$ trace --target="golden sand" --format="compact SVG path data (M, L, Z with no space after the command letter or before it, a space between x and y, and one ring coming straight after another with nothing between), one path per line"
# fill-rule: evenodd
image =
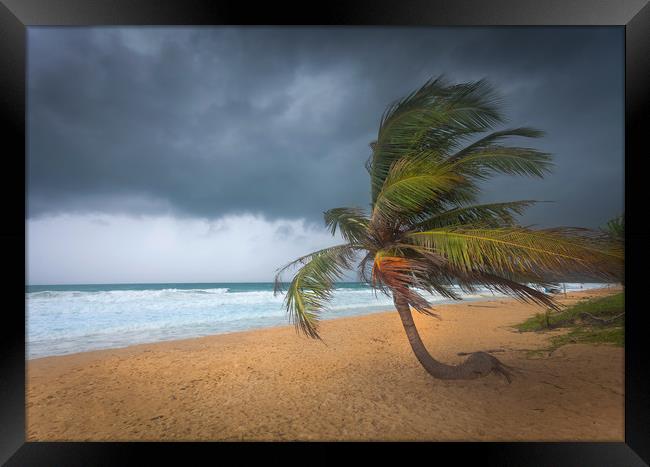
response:
M531 358L529 350L545 347L550 333L520 333L510 328L541 309L506 299L437 306L442 320L416 314L415 321L432 356L450 364L462 361L458 353L490 349L501 360L524 371L510 385L496 375L473 381L439 381L428 375L413 356L396 311L322 322L321 333L324 343L297 336L292 326L282 327L38 359L27 362L27 441L94 440L470 440L624 441L624 351L612 346L568 345L547 356ZM568 304L578 299L612 293L615 289L571 293L560 300Z

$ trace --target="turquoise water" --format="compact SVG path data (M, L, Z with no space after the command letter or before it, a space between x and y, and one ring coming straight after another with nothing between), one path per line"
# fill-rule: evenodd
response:
M272 283L163 283L159 284L39 285L26 286L27 330L27 359L100 349L124 347L133 344L186 338L290 324L283 306L283 295L274 296ZM392 309L392 299L380 294L361 283L339 283L329 308L321 316L325 319L353 316ZM473 295L462 294L465 300L477 300L495 297L487 289ZM599 287L603 284L568 284L568 290ZM450 303L440 296L428 296L432 303Z

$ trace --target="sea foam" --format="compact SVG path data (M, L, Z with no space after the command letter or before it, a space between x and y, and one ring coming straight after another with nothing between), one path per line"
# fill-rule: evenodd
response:
M283 304L283 295L274 295L271 284L202 284L195 286L188 284L145 284L141 285L63 286L29 286L26 292L27 322L27 359L99 349L123 347L133 344L185 338L289 324ZM361 284L341 284L336 290L327 311L322 314L323 319L357 315L393 308L392 299ZM465 300L483 299L495 296L484 288L473 295L462 295ZM599 287L604 284L567 284L567 291ZM439 296L427 296L433 304L450 302Z

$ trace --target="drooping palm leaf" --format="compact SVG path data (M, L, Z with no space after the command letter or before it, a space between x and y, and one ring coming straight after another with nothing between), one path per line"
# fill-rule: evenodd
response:
M372 284L372 269L374 262L374 252L368 250L360 261L358 265L358 277L361 282L368 284Z
M290 318L298 330L303 332L310 337L318 338L318 315L325 307L327 303L331 298L336 281L342 277L345 270L351 268L355 253L355 249L348 244L344 244L320 250L314 253L304 256L280 269L276 275L275 284L275 294L282 289L281 274L289 268L299 264L303 264L290 283L287 292L284 303Z
M331 234L334 235L338 228L343 238L352 243L361 243L366 239L369 220L363 210L358 208L341 207L343 208L334 208L324 212L325 225L330 229Z
M533 284L539 286L548 286L553 284L534 273L503 273L499 275L478 270L469 270L457 268L443 256L428 251L421 246L404 244L398 245L402 251L406 249L412 251L428 263L430 268L423 275L421 270L414 270L413 273L417 278L418 287L425 289L430 293L436 293L445 297L457 300L461 297L450 288L457 285L466 293L477 293L480 287L510 295L524 302L531 302L555 308L557 306L551 297L536 289L525 284Z
M533 303L555 309L559 309L559 306L553 297L524 283L509 279L509 278L494 274L482 272L473 272L463 278L463 282L480 285L492 291L499 292L514 297L514 298L527 303ZM536 285L551 285L546 281L539 281Z
M429 276L423 279L423 283L427 285L422 288L432 295L439 295L447 299L454 300L462 300L461 296L455 291L453 289L454 283L447 283L440 281L438 277L434 276Z
M381 250L375 254L372 272L372 286L389 294L398 294L405 299L409 305L421 313L433 316L438 317L431 309L431 304L418 293L414 288L418 287L417 273L424 273L428 267L426 263L415 259L398 256L394 256L393 252Z

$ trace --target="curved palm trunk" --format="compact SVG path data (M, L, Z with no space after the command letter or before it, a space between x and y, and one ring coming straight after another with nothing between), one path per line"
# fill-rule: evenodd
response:
M394 303L399 314L413 352L418 360L430 375L438 379L475 379L489 374L493 372L504 376L510 383L511 375L506 366L493 356L484 352L477 352L472 354L462 363L458 365L448 365L436 360L430 355L420 337L412 317L411 311L406 299L398 294L394 294Z

